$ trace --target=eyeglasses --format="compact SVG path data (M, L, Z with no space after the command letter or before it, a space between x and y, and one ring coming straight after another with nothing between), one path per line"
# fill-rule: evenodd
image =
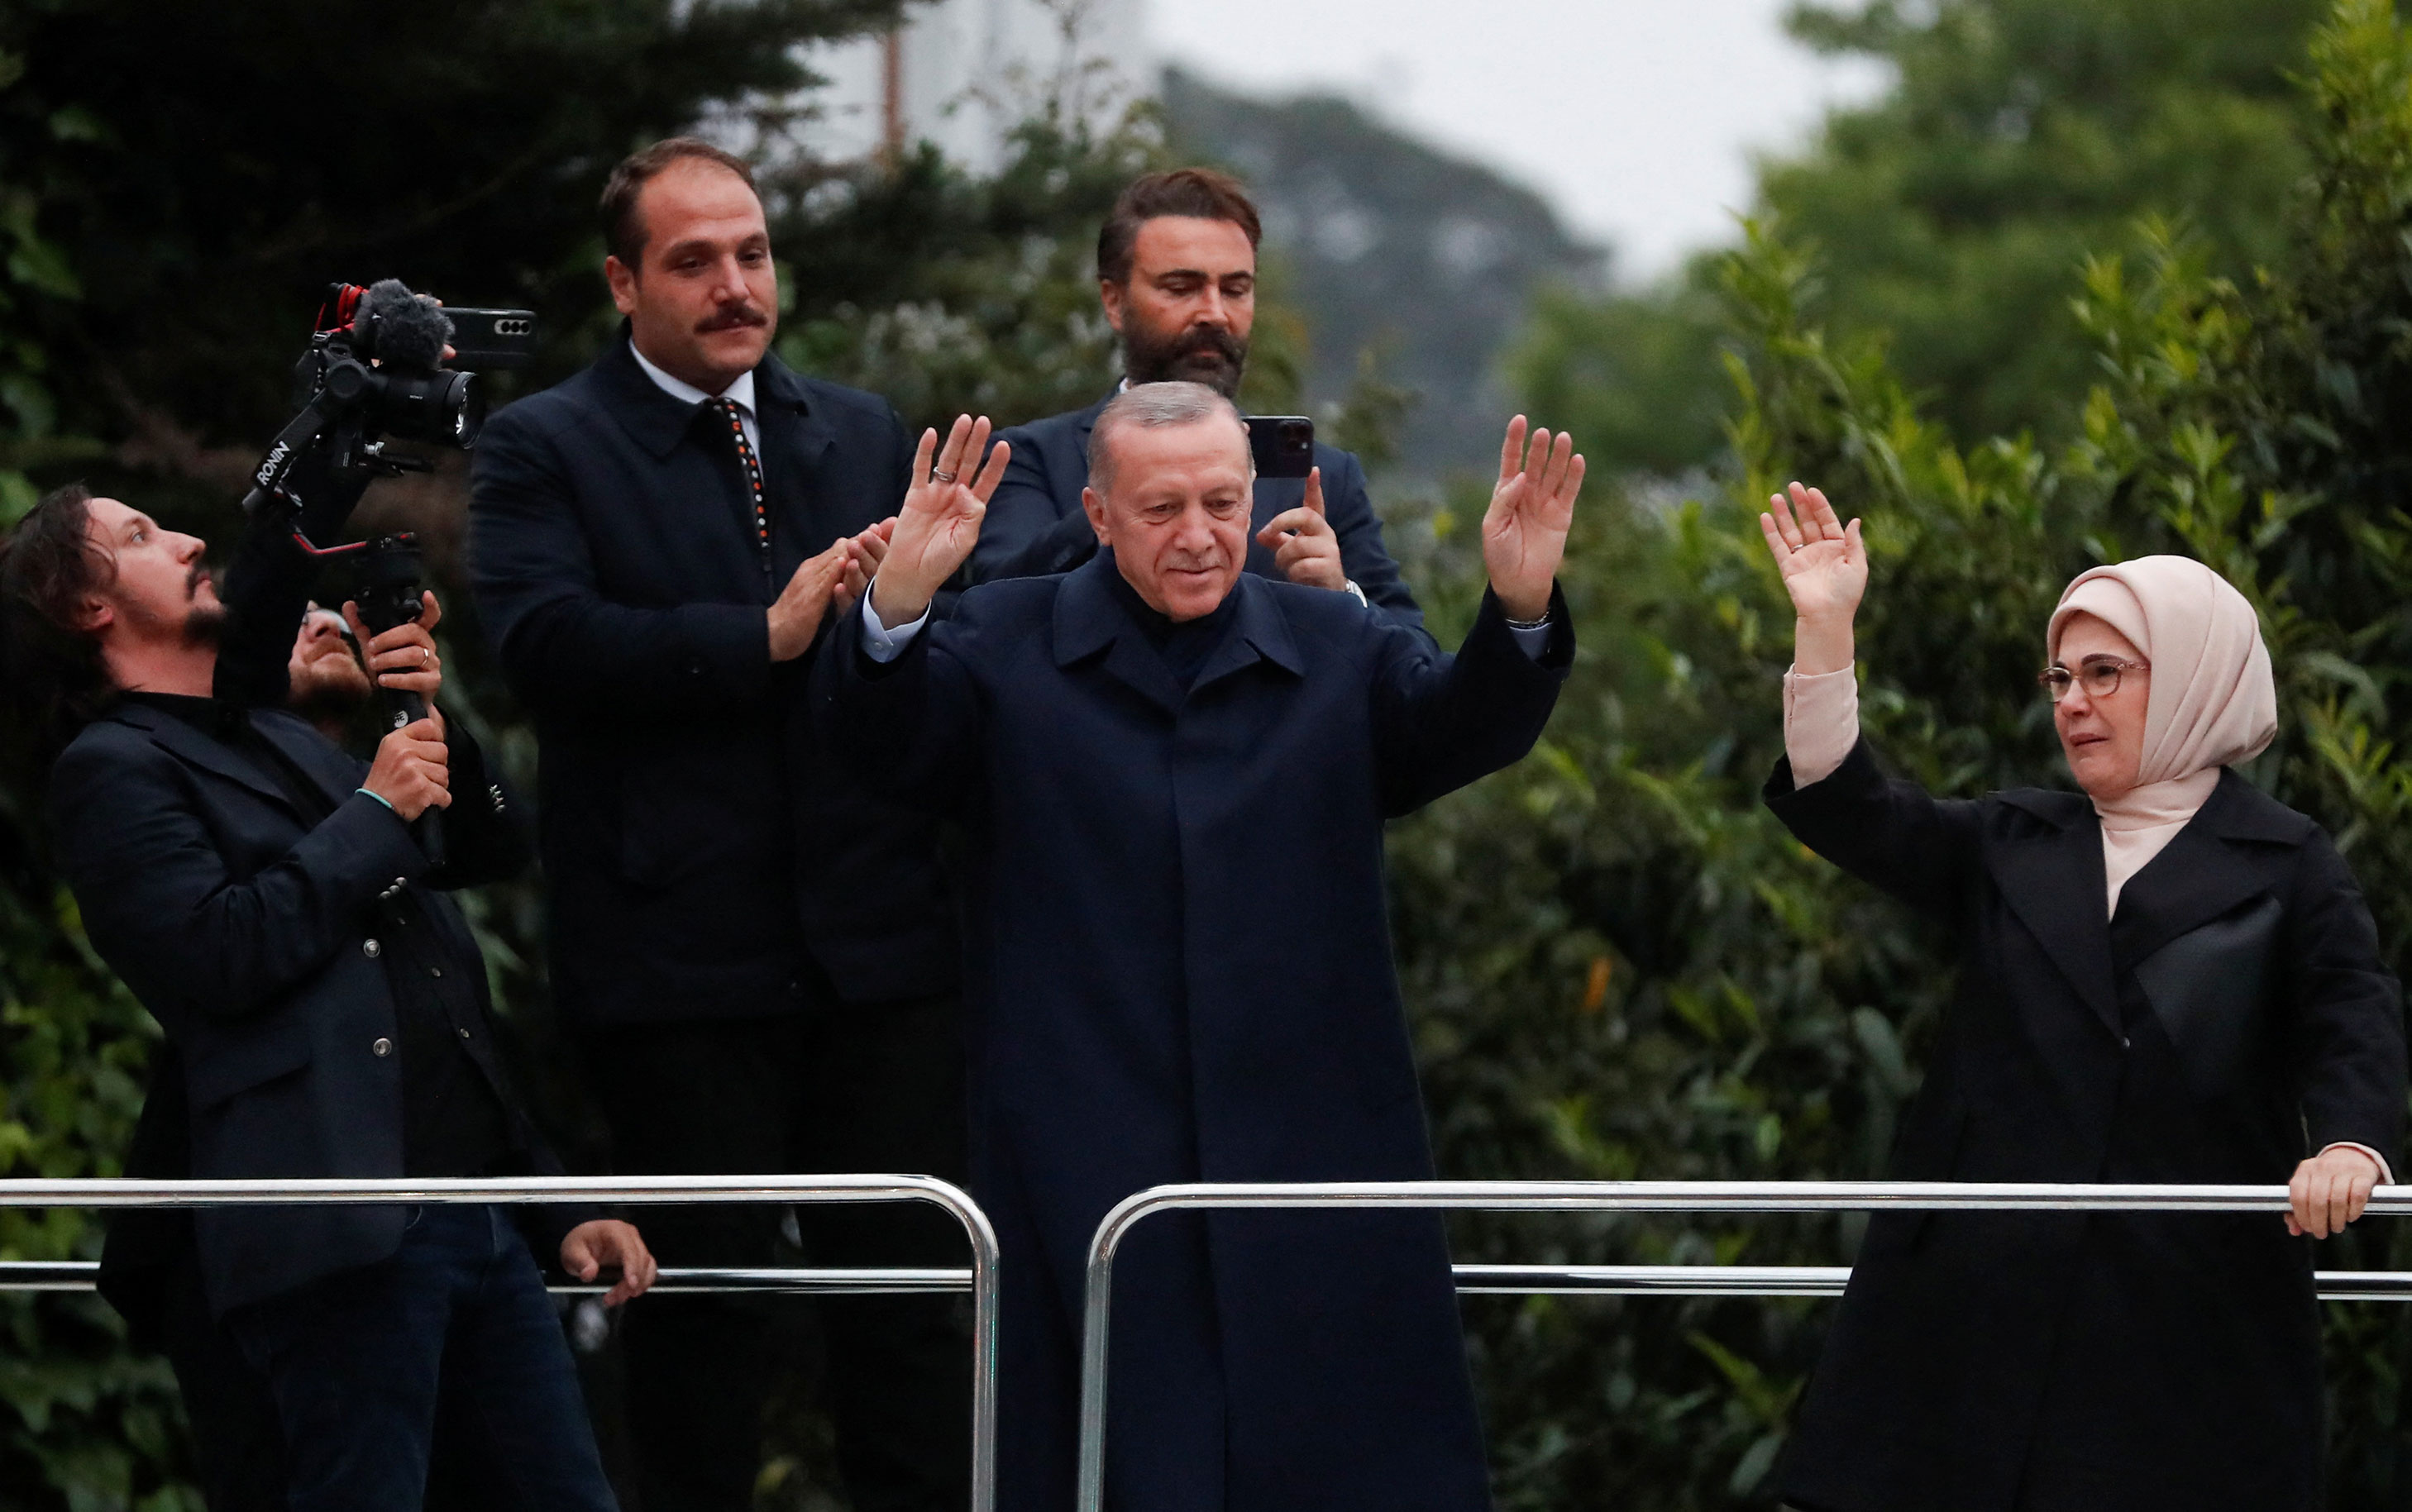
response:
M2115 694L2120 686L2123 673L2129 669L2149 671L2150 663L2100 656L2086 659L2076 670L2055 664L2039 672L2037 681L2054 705L2064 700L2073 686L2081 683L2089 698L2103 698Z

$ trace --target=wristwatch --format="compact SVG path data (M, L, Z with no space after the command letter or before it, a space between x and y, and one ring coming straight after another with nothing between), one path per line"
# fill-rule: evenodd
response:
M1360 586L1353 580L1349 580L1345 582L1344 591L1355 598L1361 606L1371 609L1370 602Z

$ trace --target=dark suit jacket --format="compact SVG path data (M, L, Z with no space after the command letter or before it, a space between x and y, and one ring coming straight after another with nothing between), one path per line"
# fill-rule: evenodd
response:
M2361 1142L2399 1161L2407 1075L2399 991L2380 959L2372 918L2346 866L2319 828L2228 772L2188 826L2125 886L2109 921L2099 823L2082 795L2029 789L1951 802L1882 777L1863 741L1834 775L1801 789L1779 765L1767 800L1794 833L1821 855L1955 930L1963 968L1958 992L1902 1131L1893 1173L1898 1179L1974 1182L2284 1183L2303 1156L2332 1142ZM2281 1509L2318 1507L2321 1406L2317 1324L2308 1242L2288 1239L2279 1215L1891 1214L1875 1217L1802 1412L1783 1478L1787 1495L1838 1512L2000 1508L2021 1505Z
M53 767L50 814L63 868L95 947L167 1031L181 1075L192 1177L399 1177L404 1173L396 1008L380 954L384 899L407 888L452 952L476 960L477 947L461 914L440 891L508 874L525 864L528 846L507 797L466 793L447 811L447 867L432 872L407 827L380 802L356 791L369 770L299 718L280 711L256 711L254 724L326 792L335 812L311 827L280 786L228 746L159 710L129 703L81 731ZM210 1301L220 1312L392 1254L404 1224L402 1208L199 1209L192 1221ZM467 1049L513 1116L515 1141L531 1170L557 1170L519 1108L487 1038Z
M802 377L770 358L756 372L757 418L773 548L767 574L756 544L751 501L721 423L660 390L638 366L624 330L594 367L498 412L484 429L475 454L470 543L476 598L511 687L534 712L541 748L540 835L552 901L553 980L568 1013L593 1022L761 1016L793 1009L806 949L846 998L875 1000L940 991L953 983L958 950L928 822L873 801L824 755L797 697L805 664L770 661L764 611L805 558L893 513L904 496L911 443L893 409L875 396Z
M970 565L970 579L975 583L1066 571L1095 557L1098 546L1081 502L1088 473L1087 450L1096 420L1111 396L1088 407L1006 430L999 437L1012 448L1005 476L988 509ZM1394 623L1424 635L1423 616L1384 546L1381 524L1368 495L1363 469L1355 456L1318 441L1314 458L1322 474L1326 517L1338 537L1345 569L1376 610ZM1305 484L1302 478L1259 478L1254 490L1251 534L1303 502ZM1246 570L1282 581L1274 553L1251 540Z
M1523 756L1542 729L1573 652L1563 604L1544 659L1527 657L1489 602L1455 659L1343 595L1243 574L1232 621L1185 692L1114 591L1110 552L1068 574L978 586L889 668L860 658L860 614L848 615L816 664L814 694L864 779L957 816L966 829L967 1006L972 1018L972 1190L996 1224L1006 1254L1000 1505L1046 1506L1069 1503L1083 1255L1097 1221L1122 1196L1161 1182L1429 1178L1432 1158L1389 944L1383 823ZM1233 1215L1151 1221L1118 1264L1110 1500L1126 1506L1481 1508L1487 1482L1442 1230L1429 1214Z

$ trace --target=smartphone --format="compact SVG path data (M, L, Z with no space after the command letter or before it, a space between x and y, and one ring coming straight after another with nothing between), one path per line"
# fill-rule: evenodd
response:
M1246 419L1257 473L1259 477L1304 478L1315 465L1315 430L1312 418L1296 416L1251 416Z
M537 323L535 312L525 310L444 307L443 313L453 324L451 343L456 354L446 365L458 370L510 369L525 365L535 356Z

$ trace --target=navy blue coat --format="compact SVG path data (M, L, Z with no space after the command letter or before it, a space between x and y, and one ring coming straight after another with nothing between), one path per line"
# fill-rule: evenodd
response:
M281 787L229 747L167 712L130 702L82 729L53 766L49 804L61 863L95 947L164 1028L178 1055L189 1121L189 1175L199 1178L401 1178L405 1170L396 1006L377 937L390 927L381 902L406 888L452 956L475 961L478 947L461 913L440 890L508 875L526 864L525 834L498 781L485 776L461 725L451 724L456 800L446 813L447 867L433 871L407 827L379 801L356 791L369 770L295 714L257 710L255 727L323 789L334 813L312 826ZM199 1209L191 1220L210 1300L221 1312L393 1254L405 1220L399 1206ZM528 1170L559 1170L522 1117L488 1035L464 1046L512 1115L513 1134ZM552 1232L590 1213L560 1210Z
M1005 476L990 505L970 565L970 580L975 583L1066 571L1095 557L1098 543L1081 503L1088 474L1087 448L1097 418L1112 395L1088 407L1007 429L998 437L1012 448ZM1355 456L1318 440L1314 458L1322 474L1326 517L1338 537L1345 570L1377 612L1424 636L1423 616L1384 545L1381 523L1369 498L1363 469ZM1273 551L1253 541L1254 533L1304 501L1304 479L1259 477L1255 486L1247 571L1283 581Z
M2283 1184L2305 1155L2334 1142L2363 1143L2400 1162L2407 1074L2400 997L2358 887L2319 827L2228 772L2187 826L2122 888L2115 917L2108 914L2100 823L2083 795L2028 789L1947 802L1880 774L1863 741L1832 776L1801 788L1780 764L1766 794L1776 814L1812 849L1952 929L1963 971L1923 1082L1904 1122L1892 1175L1916 1181ZM1831 1512L2310 1512L2320 1505L2322 1389L2310 1241L2289 1238L2278 1214L1903 1213L1873 1219L1780 1475L1790 1499Z
M957 963L933 829L922 819L874 801L831 761L800 715L804 664L770 661L765 610L805 558L893 513L904 494L912 441L884 399L799 375L770 357L756 371L757 412L773 545L767 572L756 541L751 498L721 421L659 389L637 364L625 330L582 374L496 413L475 449L469 550L477 603L512 690L534 713L540 751L540 840L551 900L552 978L566 1011L588 1022L756 1017L794 1009L806 952L846 999L868 1002L946 991Z
M1001 1508L1057 1512L1072 1497L1078 1346L1086 1244L1109 1208L1132 1192L1169 1182L1428 1179L1434 1168L1387 930L1383 823L1522 756L1542 729L1573 652L1562 605L1542 659L1520 651L1490 602L1455 659L1342 595L1243 574L1233 618L1185 695L1116 592L1110 551L1071 574L979 586L887 668L860 654L859 612L822 649L813 690L847 758L901 800L930 803L964 826L974 1194L997 1225L1004 1250ZM1160 1216L1136 1231L1117 1267L1109 1501L1155 1512L1217 1512L1226 1507L1374 1507L1463 1512L1488 1505L1485 1470L1442 1227L1431 1214L1331 1212Z

